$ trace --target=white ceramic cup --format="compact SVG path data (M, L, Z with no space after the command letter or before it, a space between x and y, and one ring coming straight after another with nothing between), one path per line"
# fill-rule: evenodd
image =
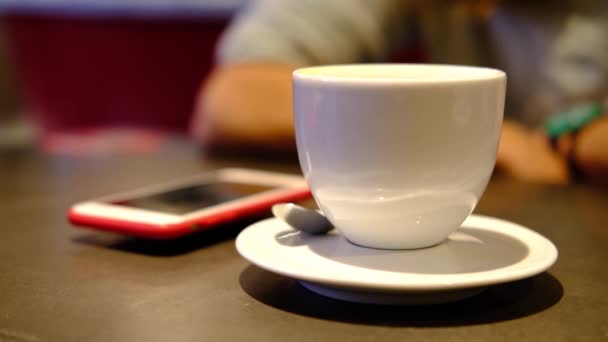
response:
M460 226L474 209L490 178L495 162L503 115L506 81L505 73L495 69L460 66L422 64L361 64L301 68L293 73L294 110L297 147L301 167L314 197L320 208L340 232L351 242L362 246L386 249L410 249L428 247L439 243Z

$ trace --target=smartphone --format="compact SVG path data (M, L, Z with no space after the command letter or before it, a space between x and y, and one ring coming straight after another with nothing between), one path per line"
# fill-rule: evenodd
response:
M157 239L169 239L179 237L194 232L212 228L228 222L253 216L264 213L274 204L279 202L296 201L309 198L311 194L303 177L294 175L248 169L237 169L232 168L219 170L171 182L74 204L68 211L68 220L77 227L97 229L117 232L135 236Z

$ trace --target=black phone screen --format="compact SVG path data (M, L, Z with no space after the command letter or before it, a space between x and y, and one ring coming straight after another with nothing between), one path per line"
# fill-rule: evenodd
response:
M210 183L191 185L160 193L152 194L137 198L114 202L112 204L174 214L184 214L248 196L271 190L277 188L273 186L220 181Z

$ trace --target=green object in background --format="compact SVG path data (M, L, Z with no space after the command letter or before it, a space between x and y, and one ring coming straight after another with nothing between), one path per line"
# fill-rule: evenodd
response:
M571 133L580 129L595 119L602 115L603 109L602 105L598 103L592 103L590 104L586 104L578 105L556 115L547 121L545 125L545 131L550 138L556 138L567 133Z

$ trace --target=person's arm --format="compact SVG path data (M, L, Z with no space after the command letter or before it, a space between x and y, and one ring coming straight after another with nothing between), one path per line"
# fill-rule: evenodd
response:
M549 138L539 131L530 130L515 122L506 120L503 128L497 163L497 168L517 178L543 182L562 183L569 181L572 171L577 171L590 180L608 182L608 116L604 116L581 129L575 134L563 134L557 141L557 149L552 148ZM608 19L594 11L594 15L572 13L551 48L547 53L546 76L555 92L554 97L554 110L558 108L566 111L571 105L593 102L604 102L608 93ZM571 170L569 166L574 166L575 170Z
M239 15L227 30L220 42L217 54L218 66L205 83L199 96L192 128L195 137L206 143L227 144L246 144L280 148L293 147L293 122L291 104L291 73L295 67L317 64L339 64L381 59L389 43L393 20L404 15L401 0L338 0L334 1L314 0L263 0L254 2Z
M549 77L561 92L564 106L573 103L587 102L608 103L608 20L605 15L605 8L604 12L598 11L591 14L574 14L570 16L554 45L549 57ZM560 138L560 151L564 158L570 159L581 174L590 180L608 183L608 113L604 112L602 117L597 119L581 129L575 135L567 135Z
M527 181L541 183L564 184L570 182L570 174L566 159L551 147L550 143L541 132L534 131L521 124L509 119L504 119L502 127L496 165L497 170L511 177Z
M574 141L572 147L572 157L580 172L589 180L593 182L608 184L608 116L606 112L605 116L595 121L580 131Z

